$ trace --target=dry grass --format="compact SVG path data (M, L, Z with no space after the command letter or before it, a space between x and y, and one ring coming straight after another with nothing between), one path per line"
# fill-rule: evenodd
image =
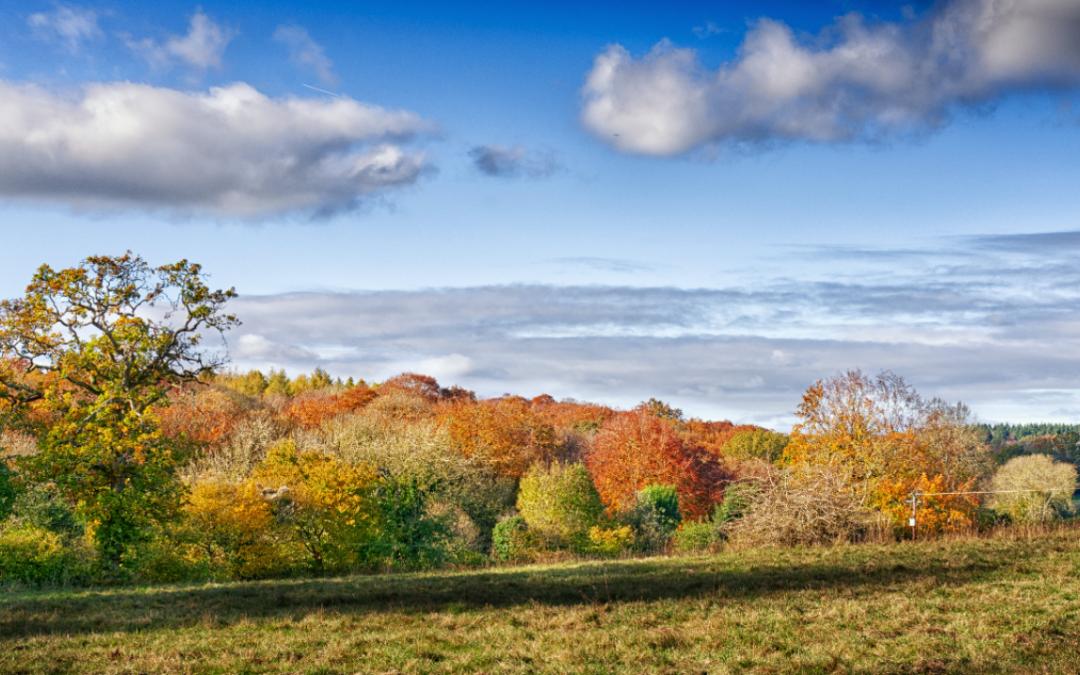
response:
M520 567L480 571L192 586L0 593L0 672L7 673L842 673L1076 673L1080 657L1080 528L1032 529L981 539L804 549L763 549L707 556Z

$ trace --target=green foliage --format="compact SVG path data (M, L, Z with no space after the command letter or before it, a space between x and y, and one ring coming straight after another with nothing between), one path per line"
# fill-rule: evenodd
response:
M1015 424L1004 423L1000 424L982 424L976 425L984 435L987 442L996 447L1007 441L1017 441L1030 437L1052 435L1057 435L1069 432L1080 432L1080 425L1059 423L1035 423Z
M521 559L531 547L532 540L527 531L527 524L524 517L519 515L502 520L494 526L492 534L492 553L497 560L508 561Z
M127 548L141 542L148 536L148 528L167 522L178 512L184 488L176 476L176 459L167 440L162 437L149 413L132 411L118 418L110 414L118 411L111 407L92 424L80 426L73 422L55 425L41 441L41 453L30 458L26 465L39 480L52 480L67 500L75 504L75 512L86 523L105 562L117 570Z
M547 548L584 548L589 528L598 524L603 512L603 504L584 465L554 463L547 467L538 464L522 477L519 488L517 507L533 533Z
M775 464L783 457L783 453L790 440L787 435L766 429L756 429L738 433L729 440L723 447L724 455L733 459L744 460L758 459Z
M638 492L636 503L630 513L625 516L634 529L638 546L645 551L661 551L666 548L682 519L677 492L673 486L654 484L647 486Z
M14 472L12 472L4 461L0 458L0 524L10 515L14 508L18 495L18 491L14 482Z
M762 488L755 482L730 483L725 489L723 501L715 507L712 519L715 525L721 526L743 517L747 513L757 497L761 494Z
M676 421L683 421L683 411L668 404L658 399L650 398L649 400L639 404L638 409L642 410L655 417Z
M76 515L71 506L65 502L55 484L49 483L38 483L32 485L18 495L13 509L15 520L20 523L53 532L69 540L82 537L85 531L85 525Z
M0 582L13 582L33 585L58 584L69 578L76 567L76 555L65 546L62 537L56 533L30 525L21 525L0 530Z
M159 532L129 550L125 558L125 567L129 569L138 580L156 584L194 583L205 582L214 579L230 580L234 577L224 576L215 577L214 573L228 568L219 567L215 569L206 558L191 558L182 542L164 532Z
M258 396L268 390L268 379L258 370L252 370L242 375L227 378L225 385L248 396Z
M265 393L269 395L276 395L287 396L291 395L291 383L284 370L271 370L270 375L266 382Z
M446 519L432 516L428 511L429 493L413 478L383 480L375 492L379 513L379 535L364 547L375 561L397 568L412 569L424 569L439 566L448 557L450 532Z
M714 523L708 521L685 522L675 533L673 540L674 549L681 553L688 553L705 551L723 541L723 537Z

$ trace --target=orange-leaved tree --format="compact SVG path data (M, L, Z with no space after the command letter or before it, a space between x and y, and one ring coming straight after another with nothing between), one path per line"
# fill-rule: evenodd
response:
M680 426L679 435L686 442L704 449L716 457L721 458L725 456L724 447L732 438L741 433L759 430L756 426L747 424L737 425L729 421L706 421L693 418L684 422Z
M520 478L534 462L553 460L558 445L554 430L527 401L518 397L503 398L474 402L466 400L444 404L438 411L438 421L447 431L455 448L467 457L490 463L498 474Z
M590 451L586 457L586 465L607 508L614 512L626 510L633 506L641 489L654 484L668 485L675 488L683 514L689 518L705 517L721 498L728 476L712 456L701 448L684 443L670 423L642 409L617 414L608 420L592 441Z
M158 411L162 430L166 437L199 447L212 447L224 441L245 415L245 409L224 392L201 385L196 385L197 388L179 387L169 394L168 406L162 406Z
M326 421L339 415L355 412L367 406L378 394L372 389L365 386L357 386L338 394L314 393L305 395L293 400L285 411L287 419L301 428L310 429L319 427Z

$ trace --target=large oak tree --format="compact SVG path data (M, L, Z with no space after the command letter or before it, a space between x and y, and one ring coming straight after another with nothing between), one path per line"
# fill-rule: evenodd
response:
M46 265L38 270L22 298L0 302L0 349L4 365L0 370L0 398L8 405L3 422L15 421L30 407L39 413L27 419L45 420L37 430L39 453L27 460L27 470L38 480L52 480L86 520L105 562L114 568L121 565L126 551L145 534L147 526L166 520L177 508L182 489L175 475L177 449L162 432L154 408L167 403L168 388L216 370L228 359L224 350L210 351L203 346L203 333L222 334L239 323L235 316L224 313L225 303L236 295L234 290L210 290L200 266L184 260L155 268L130 252L119 257L97 256L87 258L80 266L57 271Z

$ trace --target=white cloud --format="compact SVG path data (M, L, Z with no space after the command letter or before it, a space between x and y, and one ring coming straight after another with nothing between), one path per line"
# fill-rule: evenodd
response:
M318 357L312 352L302 347L286 344L278 344L258 334L247 334L240 337L233 348L233 356L240 359L274 364L282 362L308 361Z
M512 178L525 177L535 179L548 177L560 170L562 166L554 152L549 150L530 151L522 147L511 147L495 144L487 144L475 147L468 152L477 170L488 176L504 178Z
M188 33L184 36L170 36L163 46L149 38L138 41L129 41L128 46L156 67L166 67L177 59L199 70L206 70L211 67L220 68L222 54L234 35L232 31L219 25L198 8L190 20Z
M29 16L27 22L34 34L43 39L60 39L71 53L77 53L84 41L100 37L102 32L97 23L97 16L94 11L80 7L59 5L54 11L46 13L34 13Z
M439 379L449 379L467 375L474 371L476 367L474 361L468 357L458 353L421 360L415 369L419 372L430 375Z
M294 211L325 214L354 207L365 197L415 183L428 166L423 152L410 152L401 145L414 136L433 131L433 127L411 112L388 110L346 99L269 98L242 82L194 93L125 82L88 84L79 95L59 95L34 85L0 82L0 197L58 203L80 208L140 208L251 217Z
M338 84L338 77L332 72L333 63L325 54L324 48L313 40L306 29L293 25L280 25L274 33L274 39L285 44L289 47L291 61L302 68L312 70L322 83L332 86Z
M702 67L694 50L681 49L664 40L638 60L620 45L612 45L596 59L582 92L585 101L581 116L584 126L618 151L649 155L675 155L713 144L782 141L838 142L875 139L898 133L923 131L943 126L956 109L987 102L1013 90L1077 86L1080 81L1080 4L1074 0L951 0L919 19L905 22L871 22L854 13L842 17L814 39L799 39L787 25L770 19L760 20L746 35L737 59L715 71Z

